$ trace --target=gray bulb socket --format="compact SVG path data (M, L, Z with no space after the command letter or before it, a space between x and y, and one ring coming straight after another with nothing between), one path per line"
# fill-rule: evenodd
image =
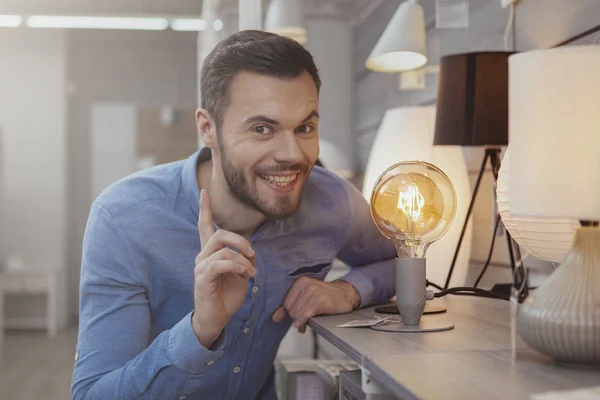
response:
M397 258L396 265L396 291L397 307L405 325L418 325L425 307L426 301L431 294L426 293L426 258Z

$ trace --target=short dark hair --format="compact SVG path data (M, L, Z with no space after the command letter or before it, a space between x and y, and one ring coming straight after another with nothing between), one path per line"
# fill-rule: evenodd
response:
M292 78L300 76L304 71L308 72L312 78L319 93L321 85L319 73L312 56L303 46L294 40L269 32L253 30L246 30L232 34L217 44L203 62L201 73L201 107L208 111L216 123L218 131L223 121L224 112L228 104L229 86L234 77L241 71L247 71L280 78Z

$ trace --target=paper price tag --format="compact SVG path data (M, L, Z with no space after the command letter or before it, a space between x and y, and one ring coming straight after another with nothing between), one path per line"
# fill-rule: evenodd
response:
M370 327L391 319L392 317L381 318L379 317L375 317L371 319L366 318L364 319L355 319L335 327L341 328L360 327Z

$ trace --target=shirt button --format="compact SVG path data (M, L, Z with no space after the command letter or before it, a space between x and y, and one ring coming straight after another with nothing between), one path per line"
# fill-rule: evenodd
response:
M257 293L258 291L258 287L256 286L255 285L252 289L253 294L254 293Z
M236 374L240 372L241 368L238 366L237 366L233 368L233 372Z
M178 398L180 399L177 400L183 400L187 397L185 395Z
M251 329L247 327L245 328L244 328L243 332L244 334L248 334L250 330Z
M214 364L215 361L213 360L211 360L207 362L206 365L210 366L210 365Z

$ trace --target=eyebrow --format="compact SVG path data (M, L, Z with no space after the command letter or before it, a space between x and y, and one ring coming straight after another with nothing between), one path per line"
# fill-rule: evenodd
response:
M272 125L279 125L281 124L277 121L273 119L263 115L255 115L245 120L246 125L247 124L259 122L263 122L268 123ZM305 123L309 121L314 118L319 118L319 113L315 110L313 110L308 116L301 121L301 123Z

